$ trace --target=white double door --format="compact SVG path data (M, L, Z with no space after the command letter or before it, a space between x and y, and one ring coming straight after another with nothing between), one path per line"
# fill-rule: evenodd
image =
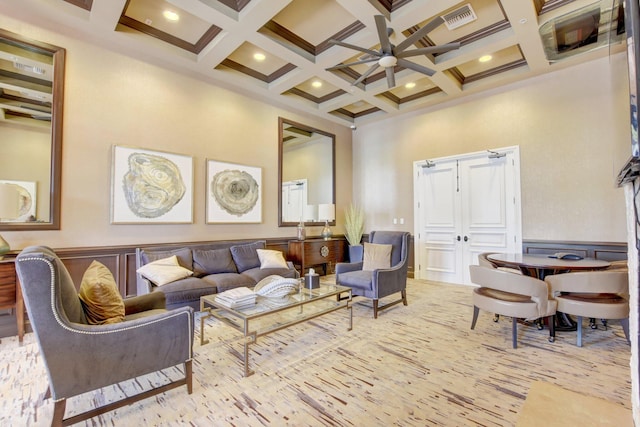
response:
M520 252L522 248L519 147L509 147L493 151L474 153L458 156L414 162L415 178L414 186L415 210L415 269L417 278L460 284L470 284L468 265L477 263L478 254L484 252Z

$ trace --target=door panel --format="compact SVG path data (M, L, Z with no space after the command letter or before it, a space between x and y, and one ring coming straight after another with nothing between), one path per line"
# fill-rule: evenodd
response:
M468 264L477 264L477 254L484 252L515 252L521 249L521 239L519 164L519 149L512 146L499 156L476 153L450 158L429 160L430 167L422 167L416 162L415 196L416 200L416 242L417 248L416 277L444 282L469 284Z

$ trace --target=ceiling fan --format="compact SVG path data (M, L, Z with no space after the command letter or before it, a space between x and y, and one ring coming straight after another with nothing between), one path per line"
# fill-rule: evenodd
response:
M375 15L374 17L381 48L379 52L333 39L329 40L329 43L366 53L365 59L328 68L325 70L330 71L346 68L355 65L377 61L368 70L352 83L352 86L360 83L381 66L385 69L389 89L395 87L394 67L398 65L424 74L431 77L436 71L409 61L404 58L415 56L437 53L444 53L461 47L459 42L414 49L409 51L405 50L444 22L443 17L437 17L418 30L396 46L391 43L389 37L393 32L392 28L387 28L385 17L381 15Z

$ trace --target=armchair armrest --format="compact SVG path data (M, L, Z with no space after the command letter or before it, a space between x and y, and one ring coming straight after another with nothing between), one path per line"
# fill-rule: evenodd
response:
M41 348L45 354L53 399L58 399L72 396L183 363L192 358L193 332L193 310L190 306L118 323L99 325L88 325L59 321L64 323L63 328L57 329L55 334L40 336ZM61 347L60 342L66 343Z
M287 264L290 270L294 270L296 273L296 278L300 278L300 274L295 267L293 263L294 262L288 261L287 260Z
M335 267L335 271L336 275L349 272L354 271L362 270L363 264L363 262L356 262L352 263L337 263Z
M124 299L125 313L127 315L155 309L162 309L166 308L166 298L164 293L160 292L154 292Z

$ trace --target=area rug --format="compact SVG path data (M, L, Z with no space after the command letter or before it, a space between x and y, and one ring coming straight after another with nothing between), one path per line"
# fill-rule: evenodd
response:
M541 426L550 427L559 426L604 427L633 427L632 412L623 406L598 398L593 397L588 394L592 390L585 390L581 393L570 391L558 386L542 381L534 381L529 391L518 420L517 427L536 427Z
M558 333L555 343L548 342L548 331L520 324L518 349L511 348L511 322L507 318L494 324L492 314L481 312L475 330L470 330L472 312L470 287L411 280L408 285L408 306L398 305L382 312L374 320L370 300L360 299L354 306L353 330L347 331L346 311L340 310L261 338L251 348L251 367L256 373L246 379L242 375L242 340L237 332L213 318L207 320L205 326L209 344L199 345L199 321L196 328L193 393L188 395L184 386L105 414L81 424L85 426L345 426L516 426L533 383L541 381L600 399L630 410L630 350L618 323L612 320L607 330L585 328L583 348L575 347L575 332ZM51 422L53 403L43 397L47 386L43 364L33 334L29 332L20 346L16 337L3 339L0 345L0 425L21 426L46 426ZM69 415L164 382L182 373L177 367L69 399L66 406Z

